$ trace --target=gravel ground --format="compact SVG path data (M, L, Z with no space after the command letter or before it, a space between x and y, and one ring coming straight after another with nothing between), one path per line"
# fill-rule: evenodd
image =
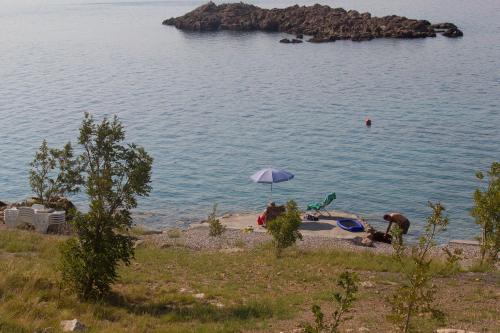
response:
M142 237L143 241L151 242L159 247L180 246L196 250L229 250L237 248L253 248L259 245L273 241L271 236L266 233L258 232L246 232L242 230L232 229L227 229L223 235L219 237L210 237L208 227L204 226L198 226L185 230L180 230L173 232L166 230L160 234L148 235ZM349 240L312 236L304 236L302 241L296 242L299 249L305 249L336 248L355 251L364 251L369 250L379 253L392 254L392 246L382 243L374 243L374 247L368 247L356 245L355 241Z
M210 237L208 226L200 225L185 230L175 229L166 230L160 233L152 234L141 236L141 240L155 245L161 248L176 246L188 248L194 250L219 250L228 252L254 248L258 246L272 241L271 236L266 233L258 232L246 232L242 230L232 229L227 229L223 235L219 237ZM379 254L391 255L393 252L392 246L388 244L378 242L374 242L372 247L362 246L359 242L361 239L348 240L314 236L304 236L302 241L297 241L297 247L304 250L325 249L340 249L350 251L368 251ZM460 264L464 267L469 267L476 262L480 257L479 248L477 245L452 243L445 246L440 246L435 249L435 255L445 258L445 253L442 248L447 248L452 252L457 249L462 251Z

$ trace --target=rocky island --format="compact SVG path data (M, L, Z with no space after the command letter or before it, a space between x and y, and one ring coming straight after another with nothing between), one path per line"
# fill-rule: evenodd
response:
M256 30L272 32L283 32L297 35L300 39L303 35L312 36L308 42L330 42L349 39L353 41L362 41L377 38L416 38L435 37L438 32L447 37L459 37L464 35L454 23L444 23L432 24L426 20L409 19L405 17L394 15L379 17L373 17L369 12L361 13L355 10L346 11L342 8L332 8L326 5L301 6L297 5L281 9L264 9L253 5L241 3L230 3L217 5L212 2L209 2L180 17L163 20L163 25L170 25L182 30L199 31L215 31L219 30L252 31ZM297 39L291 41L284 38L281 42L288 43L298 43Z

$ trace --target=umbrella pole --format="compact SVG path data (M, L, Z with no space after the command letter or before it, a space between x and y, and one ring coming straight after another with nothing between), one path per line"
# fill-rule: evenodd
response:
M272 202L272 189L273 185L272 187L273 183L271 183L271 191L270 202Z

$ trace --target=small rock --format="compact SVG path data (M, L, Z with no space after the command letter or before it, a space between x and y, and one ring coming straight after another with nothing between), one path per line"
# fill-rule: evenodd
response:
M303 39L303 34L297 34L296 37L298 39Z
M373 247L373 242L370 238L366 237L362 238L363 237L355 237L352 241L355 245L369 247Z
M309 39L308 42L315 43L322 43L335 42L336 39L332 36L333 37L322 37L316 36Z
M282 39L278 42L282 43L286 43L287 44L292 42L287 38L283 38L285 39Z
M72 319L74 320L65 320L60 322L60 325L64 333L65 332L84 331L86 328L86 326L82 323L76 319Z
M199 294L195 294L194 297L197 299L203 299L205 298L205 294L203 293L197 293Z
M361 245L367 247L373 247L373 242L370 238L366 237L361 241Z
M365 288L370 288L374 287L374 284L372 282L368 281L364 281L360 283L361 286Z
M369 332L370 330L368 328L364 327L360 327L359 329L358 327L358 332Z
M457 27L456 25L452 23L446 22L447 23L442 23L434 24L430 25L430 28L432 28L438 31L444 31L450 29L456 29Z
M443 37L444 36L451 38L461 37L463 36L463 32L457 28L451 28L447 30L443 33Z
M241 248L223 248L225 249L221 249L220 252L225 253L230 253L241 252L244 250Z
M144 242L145 241L140 239L138 240L134 243L134 248L136 248L143 244Z
M219 302L213 302L215 303L210 303L213 305L218 308L223 308L225 307L224 304L223 304Z
M303 41L299 39L292 39L291 43L294 44L302 43Z
M462 330L463 329L447 328L440 328L436 330L436 333L475 333L477 332Z

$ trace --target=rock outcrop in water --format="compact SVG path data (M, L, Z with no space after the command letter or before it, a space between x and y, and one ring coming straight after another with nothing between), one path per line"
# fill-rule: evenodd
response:
M443 23L432 25L428 20L417 20L395 15L380 17L372 17L370 13L360 13L354 10L347 11L341 8L332 8L326 5L300 6L296 5L282 9L265 9L252 5L240 3L223 4L219 5L209 2L180 17L164 20L163 25L171 25L183 30L200 31L211 31L224 30L247 31L257 30L273 32L284 32L292 34L314 36L308 41L313 42L330 42L341 39L349 39L355 41L370 40L376 38L416 38L435 37L437 31L448 37L458 37L464 35L453 23Z

